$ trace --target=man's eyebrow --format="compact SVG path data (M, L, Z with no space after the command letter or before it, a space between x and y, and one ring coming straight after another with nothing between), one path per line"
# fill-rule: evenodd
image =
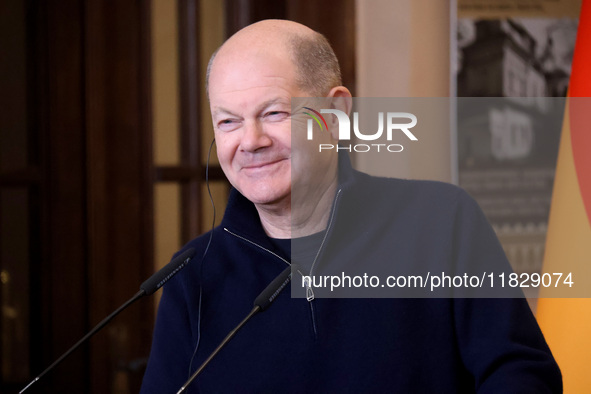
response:
M277 97L266 101L260 104L256 109L257 113L262 111L272 105L277 104L282 104L290 106L291 104L290 100L286 100L285 98L281 97ZM223 107L216 107L212 112L213 116L225 115L238 116L237 114L230 110Z
M212 114L214 117L219 115L221 114L225 114L233 116L238 116L231 111L231 110L221 107L217 107L213 110Z
M272 105L277 104L281 104L290 105L290 101L282 97L278 97L271 99L264 102L257 108L259 112L264 109L267 108Z

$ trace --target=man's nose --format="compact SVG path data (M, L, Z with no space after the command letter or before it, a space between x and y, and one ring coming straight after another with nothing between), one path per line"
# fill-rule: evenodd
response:
M243 133L240 144L241 149L245 151L253 152L259 149L270 146L272 142L271 138L268 135L265 131L262 124L258 121L254 120L246 123L243 129Z

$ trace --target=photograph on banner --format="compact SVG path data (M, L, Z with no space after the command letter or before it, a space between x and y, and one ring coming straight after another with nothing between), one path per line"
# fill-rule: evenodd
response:
M553 1L543 0L520 1L457 0L455 57L451 58L454 89L459 97L490 97L509 98L485 109L475 101L459 101L456 108L458 183L476 199L493 227L516 273L532 274L541 272L562 122L563 100L547 100L546 97L564 98L567 93L578 23L580 1L574 0ZM527 297L536 297L536 288L526 291Z

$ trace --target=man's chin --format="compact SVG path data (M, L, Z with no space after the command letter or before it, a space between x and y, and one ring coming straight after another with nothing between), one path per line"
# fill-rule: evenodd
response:
M283 204L285 201L290 202L290 190L279 191L277 187L262 187L254 187L252 188L248 188L241 191L241 194L255 205L268 206Z

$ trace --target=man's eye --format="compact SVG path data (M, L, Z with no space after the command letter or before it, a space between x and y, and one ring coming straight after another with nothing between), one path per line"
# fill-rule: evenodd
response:
M233 119L224 119L220 121L217 124L218 129L224 131L230 131L235 128L236 128L238 123Z
M269 111L271 112L267 112L265 115L266 118L272 121L280 121L285 119L288 117L288 113L287 112L279 111Z

